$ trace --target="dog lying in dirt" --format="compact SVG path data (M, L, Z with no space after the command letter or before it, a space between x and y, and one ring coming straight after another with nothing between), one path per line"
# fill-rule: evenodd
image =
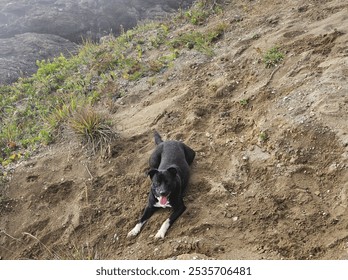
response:
M171 207L173 210L170 216L163 224L155 236L155 238L163 238L169 228L181 214L185 211L186 207L183 201L183 196L187 186L189 178L189 167L192 163L195 157L195 152L189 147L183 143L178 141L163 141L160 135L155 131L154 136L156 145L157 145L149 160L150 169L148 173L152 181L152 185L149 194L147 207L146 207L142 216L134 228L128 233L127 237L132 237L138 235L142 227L158 208L164 208Z

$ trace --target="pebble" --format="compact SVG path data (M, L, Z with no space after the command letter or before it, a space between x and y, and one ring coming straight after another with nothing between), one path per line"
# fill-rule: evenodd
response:
M119 238L117 234L116 232L113 237L113 244L114 242L119 240Z

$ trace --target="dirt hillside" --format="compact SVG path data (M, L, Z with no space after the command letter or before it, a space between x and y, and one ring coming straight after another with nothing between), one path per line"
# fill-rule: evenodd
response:
M77 141L67 139L62 143L48 147L35 156L17 166L6 190L6 201L1 202L0 243L1 259L158 259L202 258L223 259L348 259L348 75L348 2L339 0L279 1L245 1L237 0L225 5L222 14L211 17L208 23L202 26L184 25L176 33L196 28L203 31L223 22L227 27L223 36L214 46L215 55L210 57L193 50L185 51L166 72L157 75L154 85L146 77L128 86L126 95L116 101L114 113L110 115L120 136L113 144L110 157L88 156ZM152 129L158 130L164 139L182 140L197 152L185 201L187 210L176 222L163 240L155 240L154 235L169 214L169 210L158 211L147 223L137 238L126 239L127 232L133 228L146 203L150 182L145 175L149 156L154 147ZM284 59L274 67L266 68L262 55L276 45L284 55Z

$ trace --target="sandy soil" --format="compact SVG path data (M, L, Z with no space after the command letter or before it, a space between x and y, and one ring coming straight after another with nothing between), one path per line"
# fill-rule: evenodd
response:
M343 1L266 1L232 1L218 17L211 18L208 25L199 27L203 30L223 22L228 26L225 36L215 45L215 56L210 58L193 50L184 52L166 72L157 76L155 86L145 78L127 87L128 94L117 101L115 113L110 114L120 135L112 147L111 157L88 156L76 141L67 139L62 143L49 147L16 168L6 191L6 200L1 202L0 243L1 259L181 259L186 258L211 259L348 259L348 81L348 4ZM149 156L154 147L152 129L157 129L165 139L183 140L198 153L192 168L192 175L185 201L187 210L176 222L163 240L155 240L154 235L169 214L169 210L164 209L155 214L136 238L126 239L127 232L134 226L146 203L150 182L145 175ZM263 53L277 45L286 55L282 63L274 68L266 68L262 61ZM181 31L193 27L187 24Z

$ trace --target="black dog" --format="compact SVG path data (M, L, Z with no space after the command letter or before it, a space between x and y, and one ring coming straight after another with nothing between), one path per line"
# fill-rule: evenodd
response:
M151 189L149 194L148 203L141 218L134 228L128 233L127 237L137 236L145 222L148 220L159 207L165 208L168 207L172 207L173 211L169 218L165 221L155 236L155 238L164 238L165 235L168 229L181 214L185 211L186 207L183 201L183 197L189 178L189 168L195 157L195 152L186 145L178 141L162 141L161 136L155 131L154 137L155 139L156 147L149 160L150 170L148 173L152 181Z

